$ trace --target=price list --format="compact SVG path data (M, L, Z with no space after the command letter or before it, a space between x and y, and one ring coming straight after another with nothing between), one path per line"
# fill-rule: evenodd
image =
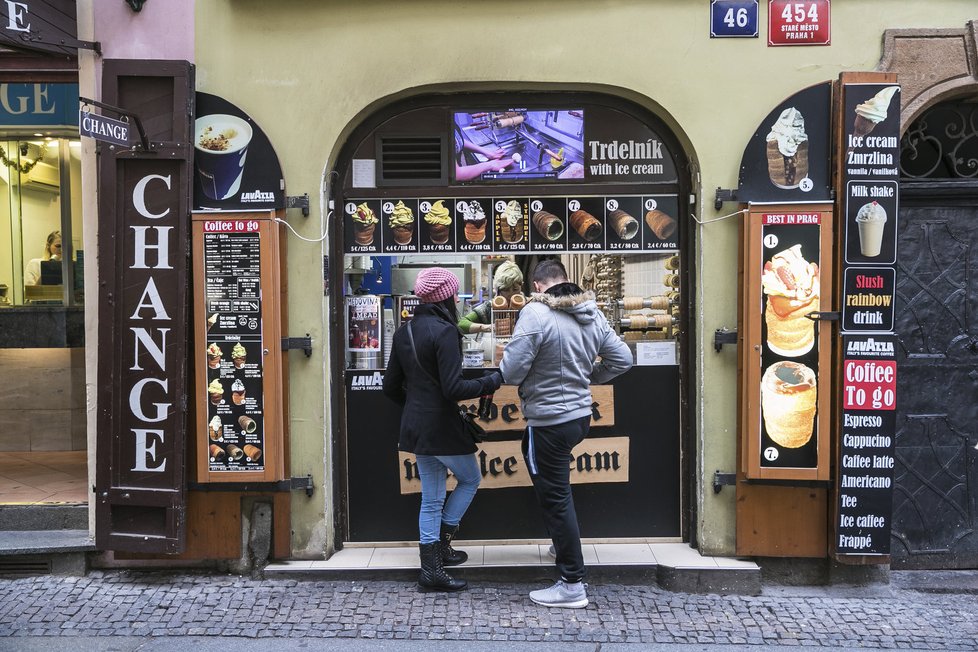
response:
M896 383L895 337L889 335L844 337L842 436L839 449L838 521L837 526L836 552L840 554L869 555L889 555L893 491Z
M263 351L261 309L261 241L256 221L205 222L204 249L204 282L207 340L207 404L208 458L210 471L264 471L263 372Z

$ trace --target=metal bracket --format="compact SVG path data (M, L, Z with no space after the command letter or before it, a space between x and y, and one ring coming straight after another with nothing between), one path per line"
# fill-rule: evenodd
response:
M312 497L314 492L314 483L311 474L304 477L295 477L291 478L291 489L293 490L304 489L307 497Z
M312 497L314 490L314 486L311 474L304 477L295 477L285 480L269 482L232 482L210 483L188 483L188 489L192 491L217 492L284 492L304 489L307 496Z
M715 210L720 210L724 202L731 202L737 200L737 189L724 189L717 186L714 205Z
M841 312L829 311L823 312L813 311L803 315L807 318L813 321L823 320L824 321L839 321L841 318Z
M736 330L730 330L725 327L715 330L714 339L714 347L716 352L721 352L723 344L737 344L738 338L738 334Z
M305 337L283 337L281 343L283 351L294 350L302 350L305 354L307 358L312 356L312 340L310 335L308 332Z
M310 205L308 192L300 196L286 196L286 208L301 208L303 217L308 217L310 213Z
M79 101L83 104L87 105L91 105L114 112L123 117L131 118L135 125L139 134L142 149L146 152L150 152L151 148L141 122L138 115L126 109L107 104L84 97L79 97Z
M49 40L37 35L22 34L18 37L25 43L25 47L34 44L57 46L76 49L84 49L91 50L100 55L102 54L100 41L86 41L73 38L60 38L56 40Z
M721 491L723 486L734 486L736 483L736 473L721 472L718 469L714 474L712 486L715 494L719 494Z

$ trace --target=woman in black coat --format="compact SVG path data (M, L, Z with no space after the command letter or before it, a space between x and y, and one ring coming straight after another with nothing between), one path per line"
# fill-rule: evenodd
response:
M466 553L451 548L451 540L481 481L481 472L475 457L477 447L463 429L457 402L492 393L500 386L501 376L498 371L476 379L463 379L461 372L461 333L457 326L456 297L459 285L457 278L445 269L435 267L424 270L416 277L415 294L422 300L411 321L396 332L383 386L386 395L403 406L398 449L415 454L422 488L421 505L419 518L421 570L419 585L424 589L455 591L466 587L466 581L453 579L444 569L444 565L462 564L467 558ZM457 486L446 500L447 469L451 471L457 480Z

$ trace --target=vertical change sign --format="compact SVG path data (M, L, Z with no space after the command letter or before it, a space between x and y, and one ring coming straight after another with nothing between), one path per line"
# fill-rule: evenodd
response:
M839 450L838 518L835 549L837 555L889 555L890 549L896 395L896 380L895 337L891 335L844 335L842 434Z

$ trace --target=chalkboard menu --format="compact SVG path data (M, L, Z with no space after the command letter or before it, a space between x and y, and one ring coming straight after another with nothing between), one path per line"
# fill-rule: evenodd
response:
M277 225L270 220L248 217L233 219L195 215L193 227L194 252L197 413L197 476L203 482L227 482L277 479L284 472L281 454L283 433L281 395L282 389L279 315L280 273Z
M839 452L838 524L835 547L838 554L889 555L893 492L896 385L895 337L891 335L850 335L844 337L842 425Z
M204 233L205 296L208 330L207 362L208 370L208 413L209 463L211 471L263 470L264 439L262 381L261 285L260 272L261 243L257 231L223 233ZM245 221L244 228L257 228L257 222Z

